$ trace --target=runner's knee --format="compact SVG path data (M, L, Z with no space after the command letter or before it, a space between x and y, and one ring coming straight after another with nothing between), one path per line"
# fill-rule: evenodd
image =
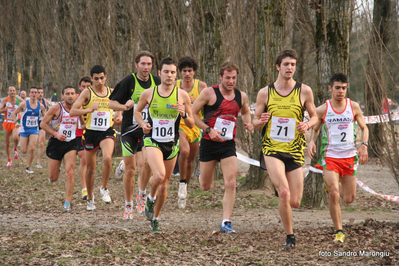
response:
M355 195L353 194L349 194L351 195L343 195L343 199L345 202L345 203L349 204L354 202L355 198Z
M335 202L339 202L339 198L340 196L338 190L334 190L336 189L332 190L329 190L329 200Z

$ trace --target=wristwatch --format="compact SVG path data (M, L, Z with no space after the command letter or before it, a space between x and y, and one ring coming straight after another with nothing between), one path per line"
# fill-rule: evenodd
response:
M362 142L361 145L364 145L368 147L369 143L368 145L368 142Z
M185 116L182 116L183 120L184 119L188 117L188 113L186 112L185 111Z
M207 127L205 131L208 135L210 133L211 127Z

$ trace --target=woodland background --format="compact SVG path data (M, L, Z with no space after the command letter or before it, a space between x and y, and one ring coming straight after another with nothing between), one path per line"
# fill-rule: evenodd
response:
M87 0L0 0L0 94L5 97L8 86L17 84L17 72L23 73L21 88L26 90L31 86L43 87L48 98L52 89L60 92L61 88L69 84L76 86L81 77L89 74L90 68L96 64L105 65L109 86L113 87L124 77L134 71L134 58L139 50L149 50L155 55L154 74L161 59L167 55L177 59L186 55L196 58L199 63L198 77L209 85L219 83L218 68L222 62L229 60L239 64L240 72L237 87L247 92L251 103L255 102L258 90L274 81L277 76L274 61L276 55L281 49L292 48L298 51L299 59L295 79L311 86L314 92L316 107L329 98L328 81L332 74L339 71L349 74L350 80L349 96L365 106L365 115L376 115L381 113L381 103L385 97L399 101L398 48L399 29L398 0L197 0L146 0L91 1ZM399 158L395 123L391 122L384 124L370 125L370 155L379 157L387 163L399 184ZM239 143L253 158L258 158L260 150L260 133L251 134L240 132ZM244 186L255 188L264 185L266 173L256 167L250 167ZM306 195L317 207L322 178L315 175L308 178Z

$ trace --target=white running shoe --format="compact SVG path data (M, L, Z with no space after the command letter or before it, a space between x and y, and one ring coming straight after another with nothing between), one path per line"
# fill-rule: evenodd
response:
M124 164L124 160L123 160L119 163L118 167L117 167L115 172L116 178L120 179L121 178L122 178L124 172L123 169Z
M7 167L12 167L12 162L10 161L7 162Z
M178 202L178 208L181 209L185 209L186 207L186 199L180 199L179 197Z
M43 168L40 163L36 163L36 168L38 169L42 169Z
M94 198L92 199L87 200L87 210L91 211L96 209L95 202L94 203Z
M28 167L26 167L26 172L30 174L35 173Z
M178 198L181 199L186 199L187 195L187 184L182 182L179 183Z
M100 187L100 193L104 202L108 204L111 203L111 199L109 194L109 190L106 188L102 189L104 188Z

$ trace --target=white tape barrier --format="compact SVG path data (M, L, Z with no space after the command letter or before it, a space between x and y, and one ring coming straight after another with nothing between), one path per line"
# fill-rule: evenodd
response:
M356 181L359 186L366 191L371 193L377 196L378 197L386 199L386 200L399 202L399 197L397 196L388 195L384 195L377 193L361 181L358 178ZM260 166L260 162L256 160L247 157L237 152L237 158L242 161L255 166ZM308 170L317 173L323 173L323 170L311 166L308 168L303 168L304 171ZM307 175L308 174L304 175L306 177Z

